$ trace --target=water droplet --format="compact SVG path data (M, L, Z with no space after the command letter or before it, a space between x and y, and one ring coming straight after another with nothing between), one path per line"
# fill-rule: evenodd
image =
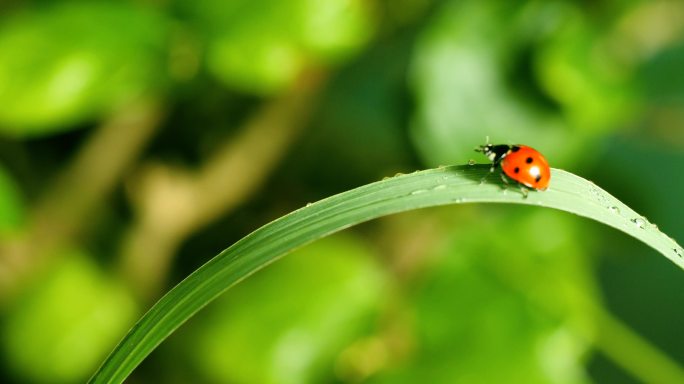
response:
M612 206L608 208L612 213L618 214L620 213L620 209L616 206Z
M468 166L469 165L471 166L476 164L476 161L472 159L471 158L468 162Z
M601 194L600 190L599 190L594 186L593 186L590 188L590 192L594 195L600 199L600 198L604 196Z
M395 174L394 177L402 176L405 174L403 173L399 172Z
M466 200L464 198L460 197L455 197L457 198L453 198L452 201L456 203L462 203Z
M414 195L422 194L428 192L428 190L424 189L419 189L414 191L413 191L409 194Z
M443 184L440 184L436 186L432 189L435 190L442 190L447 188L447 186Z
M443 175L445 176L442 176L443 181L444 180L448 180L449 177L447 175Z
M508 193L508 189L506 188L507 189L503 189L503 195L507 195Z
M631 223L632 222L639 228L644 229L645 225L645 221L641 218L633 218L635 219L631 219Z
M306 207L308 207L314 204L310 202L308 202L307 204L306 202Z

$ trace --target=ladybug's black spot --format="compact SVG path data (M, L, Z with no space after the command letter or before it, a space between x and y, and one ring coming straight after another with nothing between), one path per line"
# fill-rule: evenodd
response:
M516 174L520 172L520 168L519 167L515 167L514 169L514 173L516 173Z
M527 157L526 159L526 163L529 164L533 162L533 158L531 157Z
M542 176L541 175L537 175L535 179L535 183L536 181L537 183L541 180Z
M513 152L515 152L519 151L520 147L518 146L513 146L509 149Z

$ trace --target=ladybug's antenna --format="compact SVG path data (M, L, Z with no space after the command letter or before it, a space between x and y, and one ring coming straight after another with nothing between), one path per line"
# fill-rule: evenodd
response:
M476 147L475 146L475 151L478 152L482 152L484 153L486 149L489 145L489 137L487 134L486 138L486 142L485 145L480 145Z

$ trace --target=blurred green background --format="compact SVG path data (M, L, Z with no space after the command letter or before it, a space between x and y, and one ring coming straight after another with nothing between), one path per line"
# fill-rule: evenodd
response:
M674 238L684 242L684 1L611 0L587 1L423 0L169 0L89 1L5 0L0 3L0 383L74 383L86 380L135 320L168 289L214 255L254 229L309 202L400 172L485 159L472 151L489 136L493 143L524 143L542 150L552 165L589 178L644 215ZM684 379L684 274L655 251L619 232L568 214L530 207L466 205L419 211L383 218L316 242L246 280L197 315L157 349L132 375L130 383L674 383Z

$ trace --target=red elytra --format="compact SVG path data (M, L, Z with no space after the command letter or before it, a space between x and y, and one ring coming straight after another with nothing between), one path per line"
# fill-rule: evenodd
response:
M485 144L476 150L483 153L492 161L494 167L499 165L503 173L511 179L529 188L540 190L544 190L548 188L550 177L550 168L546 159L540 152L528 146L522 145L499 145Z

